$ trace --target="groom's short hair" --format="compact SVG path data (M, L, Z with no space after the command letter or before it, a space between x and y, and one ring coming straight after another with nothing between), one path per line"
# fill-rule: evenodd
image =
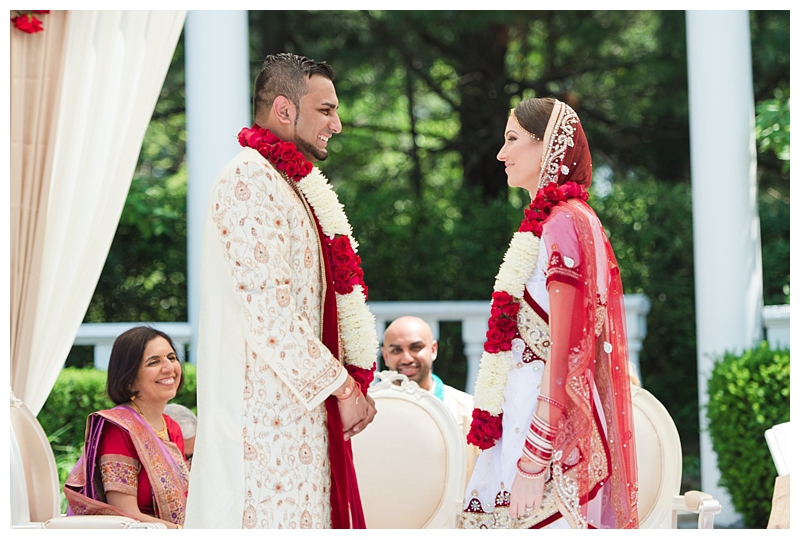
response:
M254 84L253 100L254 114L257 118L262 109L271 107L276 97L283 95L299 108L301 98L307 91L307 85L306 81L315 75L323 76L333 81L335 76L332 67L325 62L318 62L307 57L289 53L281 53L279 54L266 56L259 73Z

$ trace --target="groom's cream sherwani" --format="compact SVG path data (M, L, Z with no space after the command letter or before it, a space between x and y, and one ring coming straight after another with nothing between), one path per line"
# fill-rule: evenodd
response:
M302 195L258 152L246 147L222 170L213 187L206 210L201 271L201 307L197 364L199 421L189 489L186 528L330 528L330 469L324 400L347 380L347 371L320 341L325 276L316 224Z

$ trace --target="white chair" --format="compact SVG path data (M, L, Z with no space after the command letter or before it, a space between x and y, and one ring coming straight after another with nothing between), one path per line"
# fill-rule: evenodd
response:
M435 397L404 376L392 371L384 371L376 374L375 382L369 391L375 403L378 412L373 422L363 432L352 438L354 460L367 527L377 529L455 528L457 515L460 511L465 488L466 462L462 432L450 411Z
M790 425L790 421L773 426L765 432L765 437L772 457L775 465L778 476L782 476L790 474L792 453L791 448L791 438L792 434Z
M637 457L639 493L639 528L677 528L677 514L698 514L698 529L712 529L714 516L721 511L721 504L709 494L698 491L689 491L679 496L682 471L682 455L680 438L676 427L666 408L648 391L633 384L631 388Z
M60 514L59 480L54 455L43 429L36 418L22 401L15 397L12 391L10 407L10 446L11 468L10 474L11 504L11 529L81 529L100 528L107 529L166 528L163 524L139 522L130 518L118 516L64 516Z

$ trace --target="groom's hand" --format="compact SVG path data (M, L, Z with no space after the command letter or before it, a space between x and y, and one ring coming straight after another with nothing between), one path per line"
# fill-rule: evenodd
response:
M365 417L351 428L349 429L345 429L344 436L345 441L363 430L368 424L372 422L377 412L374 401L369 395L363 395L363 399L367 405L367 413Z

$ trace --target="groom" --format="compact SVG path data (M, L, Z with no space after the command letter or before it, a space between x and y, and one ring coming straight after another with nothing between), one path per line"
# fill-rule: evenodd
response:
M329 183L311 163L327 159L329 138L341 131L333 71L328 64L292 54L268 55L255 82L253 102L256 124L239 132L242 151L219 173L206 207L201 274L201 306L197 365L199 421L187 507L186 528L364 528L364 523L349 438L367 427L376 413L373 400L365 394L374 373L377 345L373 318L366 307L366 288L348 221Z

